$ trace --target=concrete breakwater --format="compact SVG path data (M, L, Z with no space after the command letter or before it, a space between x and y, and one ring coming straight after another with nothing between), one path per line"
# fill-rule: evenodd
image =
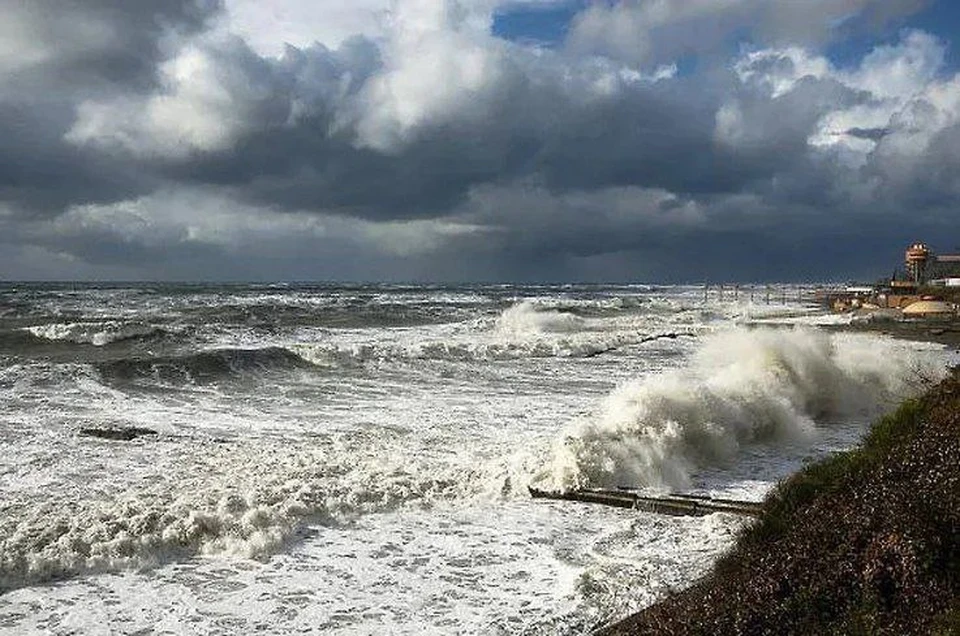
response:
M541 498L592 503L640 510L646 512L676 516L700 516L720 512L758 517L762 508L760 503L712 498L704 496L680 494L673 494L666 496L647 496L625 489L579 489L567 491L547 491L530 487L528 490L533 498Z

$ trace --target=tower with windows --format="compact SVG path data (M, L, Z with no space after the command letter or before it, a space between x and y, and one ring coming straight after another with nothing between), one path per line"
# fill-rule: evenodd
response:
M931 255L929 248L925 244L917 242L907 248L905 255L905 262L907 271L910 278L915 284L922 284L925 280L928 265Z

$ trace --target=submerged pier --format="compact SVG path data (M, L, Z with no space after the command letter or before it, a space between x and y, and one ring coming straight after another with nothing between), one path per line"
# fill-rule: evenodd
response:
M718 512L722 512L757 517L761 514L761 503L724 499L720 499L697 495L675 494L664 496L648 496L624 489L579 489L567 491L550 491L527 487L533 498L539 498L585 502L639 510L647 512L677 516L702 516Z

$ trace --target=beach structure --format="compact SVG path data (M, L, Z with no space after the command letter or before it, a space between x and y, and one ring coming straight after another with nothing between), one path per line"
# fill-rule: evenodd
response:
M902 311L905 317L925 318L932 317L947 317L956 315L956 309L950 304L945 302L934 300L920 300L905 307Z

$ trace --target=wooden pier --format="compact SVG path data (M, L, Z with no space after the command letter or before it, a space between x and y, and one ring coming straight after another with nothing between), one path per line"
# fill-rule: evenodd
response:
M703 283L703 302L706 303L713 298L719 302L730 301L737 303L743 300L748 300L752 303L763 303L768 305L773 303L786 304L795 303L799 305L823 304L823 296L828 290L821 286L801 285L772 285Z
M625 489L579 489L568 491L549 491L528 487L529 492L533 498L541 498L596 503L610 506L640 510L647 512L677 516L702 516L718 512L722 512L757 517L761 514L761 503L714 498L696 495L676 494L665 496L647 496Z

